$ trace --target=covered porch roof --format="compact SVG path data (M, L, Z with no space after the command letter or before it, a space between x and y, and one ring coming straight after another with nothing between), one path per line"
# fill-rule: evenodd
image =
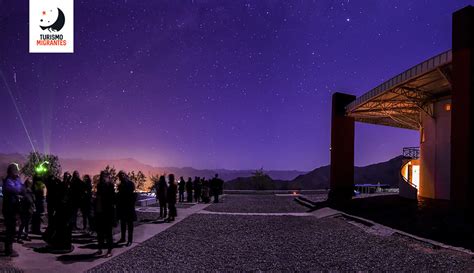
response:
M433 116L433 102L442 97L451 96L452 51L450 50L433 57L407 70L383 83L359 97L350 104L346 106L346 115L353 117L356 121L409 129L419 130L421 123L421 111L429 115Z

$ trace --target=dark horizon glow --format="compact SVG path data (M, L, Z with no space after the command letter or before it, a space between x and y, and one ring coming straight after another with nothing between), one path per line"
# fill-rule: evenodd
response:
M310 170L329 163L331 96L336 91L360 95L402 71L428 58L451 48L451 17L453 12L467 5L473 1L400 1L378 0L283 1L263 0L234 1L201 0L179 1L172 0L148 1L75 1L75 54L28 54L28 1L0 1L1 38L0 45L0 68L13 95L36 148L41 152L51 152L62 157L92 159L132 158L156 166L188 166L199 168ZM419 132L365 124L356 124L356 165L365 165L387 160L400 154L403 146L418 146ZM28 153L31 147L5 85L0 78L0 153Z

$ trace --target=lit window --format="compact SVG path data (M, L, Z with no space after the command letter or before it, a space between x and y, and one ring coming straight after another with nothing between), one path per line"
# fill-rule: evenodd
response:
M424 129L422 126L420 129L420 143L424 143L425 141L425 136Z
M445 112L446 111L451 111L451 103L448 103L444 105Z

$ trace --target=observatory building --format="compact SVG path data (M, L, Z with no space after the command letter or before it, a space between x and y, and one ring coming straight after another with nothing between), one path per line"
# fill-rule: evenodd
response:
M419 147L405 148L403 152L405 159L404 163L400 168L400 195L410 198L421 197L450 200L461 206L469 206L474 198L474 154L473 145L474 107L473 101L474 91L474 6L469 6L453 13L452 49L435 56L406 70L359 97L341 93L334 93L332 100L331 145L331 168L330 172L331 190L330 196L333 200L348 199L352 195L354 178L354 122L361 122L402 128L419 131L420 137Z

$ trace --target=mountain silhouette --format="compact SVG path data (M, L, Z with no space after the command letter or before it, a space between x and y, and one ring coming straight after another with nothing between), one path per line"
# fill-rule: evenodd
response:
M400 170L402 163L403 156L398 156L385 162L378 163L360 167L355 167L354 172L355 172L354 176L355 184L387 184L393 187L398 187ZM330 182L329 183L330 165L319 167L305 174L300 175L290 181L284 181L277 179L273 180L273 179L262 181L259 185L260 188L281 190L303 190L324 189L328 189ZM231 190L257 190L256 183L252 177L240 177L225 183L225 188ZM267 175L271 177L271 174L267 173ZM261 185L263 182L265 185Z
M118 170L133 171L141 171L147 176L158 174L165 174L173 173L177 176L190 177L194 178L196 176L208 178L212 178L216 172L220 177L226 181L234 179L238 177L250 177L255 170L239 170L217 169L197 169L190 167L157 167L145 164L133 158L117 159L82 159L60 158L60 162L62 167L62 171L71 171L78 170L82 176L84 174L89 174L93 175L97 174L108 165L115 167ZM26 155L17 154L0 154L0 177L4 176L8 165L12 162L21 164L26 162ZM294 170L270 170L265 172L275 179L290 180L306 172Z

